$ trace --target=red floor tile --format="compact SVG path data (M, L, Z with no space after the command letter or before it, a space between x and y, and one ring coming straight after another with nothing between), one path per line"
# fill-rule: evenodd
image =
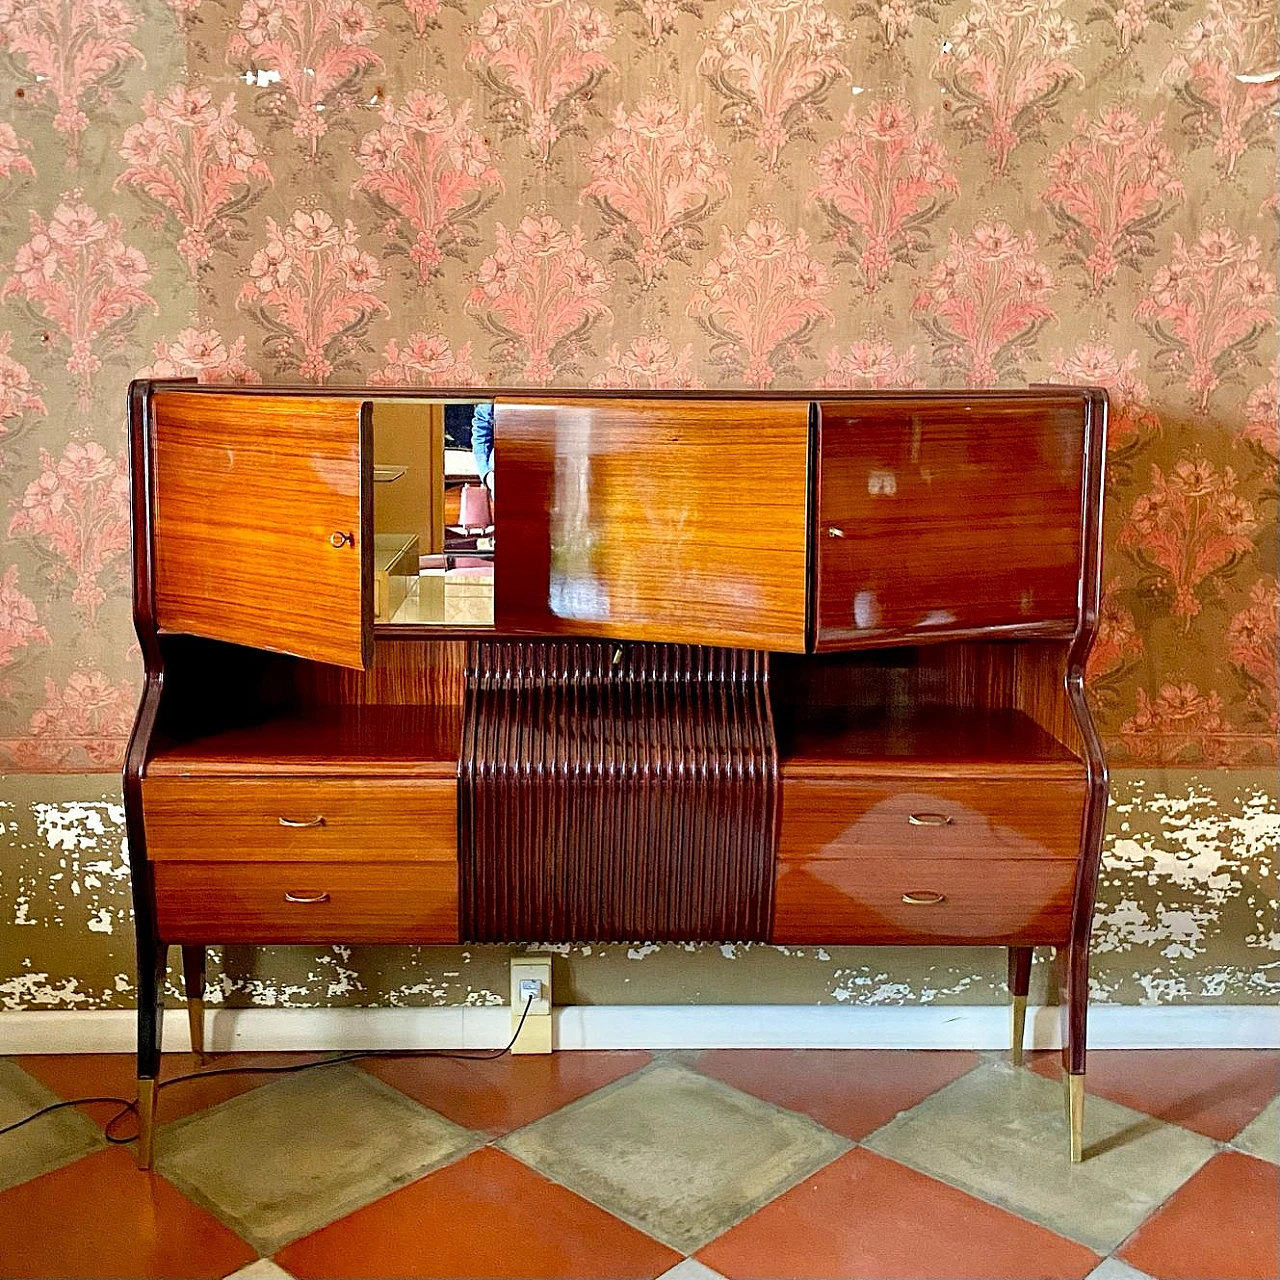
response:
M1062 1280L1086 1276L1098 1263L1098 1257L1085 1247L940 1182L863 1149L854 1149L720 1237L695 1255L700 1262L734 1280L921 1280L943 1276L953 1280Z
M257 1252L158 1175L138 1170L132 1152L110 1148L0 1193L0 1272L9 1280L31 1277L128 1277L132 1280L172 1277L184 1280L224 1277L256 1258Z
M369 1059L361 1064L367 1071L460 1125L498 1135L517 1129L644 1066L653 1059L647 1051L576 1051L544 1055L510 1055L487 1061L441 1058Z
M60 1097L103 1096L136 1097L136 1061L132 1054L82 1054L78 1055L31 1055L18 1058L19 1065ZM273 1074L211 1076L161 1088L157 1107L159 1123L165 1123L212 1106L280 1077ZM161 1071L161 1082L183 1075L240 1066L287 1066L313 1061L329 1055L313 1053L254 1053L210 1055L202 1067L191 1053L164 1054ZM100 1125L104 1125L121 1110L117 1104L91 1104L78 1108ZM136 1121L123 1118L112 1132L121 1137L136 1132Z
M1182 1186L1130 1239L1117 1253L1130 1265L1159 1280L1275 1280L1280 1273L1280 1167L1236 1152L1217 1155Z
M1229 1141L1280 1092L1280 1050L1103 1050L1088 1054L1087 1091L1221 1141ZM1060 1075L1060 1054L1053 1052L1031 1055L1032 1069L1054 1080Z
M680 1261L680 1255L497 1150L487 1148L419 1180L284 1248L275 1257L277 1264L301 1280L316 1280L408 1277L423 1280L463 1277L482 1280L519 1276L531 1280L651 1280Z
M976 1066L981 1058L974 1052L866 1050L711 1050L700 1054L693 1064L698 1071L786 1108L806 1113L828 1128L857 1141Z

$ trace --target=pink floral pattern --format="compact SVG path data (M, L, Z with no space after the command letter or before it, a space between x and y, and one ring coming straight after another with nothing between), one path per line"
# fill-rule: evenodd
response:
M143 97L144 120L126 130L119 151L127 166L114 185L131 184L161 210L175 216L182 233L176 245L192 273L209 261L215 248L228 248L230 239L243 237L244 213L253 200L254 184L271 183L272 177L253 134L235 119L236 99L230 95L217 107L208 89L177 86L158 101L152 93Z
M1280 405L1277 393L1277 380L1273 380L1256 388L1250 393L1245 406L1245 419L1241 434L1243 439L1256 445L1273 463L1280 455Z
M983 134L996 174L1005 173L1013 150L1026 138L1039 136L1041 122L1072 81L1083 82L1083 76L1070 60L1079 42L1077 25L1062 13L1063 0L977 0L952 29L935 66L936 74L958 101L951 118L963 128Z
M1229 661L1236 667L1246 688L1249 702L1273 734L1280 725L1277 711L1280 677L1280 655L1277 642L1277 619L1280 614L1280 587L1275 576L1264 576L1253 583L1247 606L1232 618L1227 631L1226 644Z
M633 340L625 351L615 342L605 354L605 371L591 382L596 387L618 389L688 389L701 387L692 371L692 347L689 343L677 353L665 337L640 337Z
M1144 126L1134 111L1111 105L1094 122L1081 115L1074 138L1053 157L1044 199L1062 228L1064 240L1070 252L1066 261L1083 265L1095 292L1113 280L1121 264L1138 271L1142 259L1153 253L1154 231L1172 204L1184 196L1183 184L1175 178L1173 155L1161 139L1165 117L1158 116Z
M613 259L631 262L641 288L652 289L664 274L664 268L672 259L686 264L706 245L700 223L730 191L725 161L703 128L701 108L696 107L685 116L674 99L649 97L632 113L619 106L614 118L614 128L592 147L586 158L594 179L583 189L581 199L594 202L614 239Z
M477 244L475 218L488 206L503 184L487 140L470 125L472 106L468 99L453 110L444 94L413 91L400 108L388 103L382 111L383 124L363 137L357 158L363 172L353 189L368 193L379 211L386 217L385 229L396 237L395 247L402 252L405 241L420 283L440 274L445 255L462 257L465 248Z
M31 645L51 643L50 633L39 622L34 602L18 588L19 567L11 564L0 578L0 671L12 664L18 654ZM4 680L0 678L0 698L9 696Z
M842 137L824 147L817 160L818 185L809 194L828 218L840 249L835 261L856 263L868 292L875 292L889 275L895 262L911 262L930 245L928 229L959 186L945 151L932 134L933 111L925 110L917 119L907 102L894 100L876 104L868 111L851 108L844 121Z
M1154 587L1172 593L1172 615L1183 621L1185 631L1202 608L1199 590L1251 552L1258 521L1252 505L1239 495L1237 476L1232 468L1218 469L1201 456L1183 458L1166 475L1156 463L1151 466L1151 488L1137 498L1120 538L1120 546L1130 549L1152 576Z
M1054 314L1047 301L1055 289L1052 274L1036 257L1036 240L1029 230L1019 238L1006 223L978 225L967 239L951 231L949 251L926 279L924 290L918 294L912 308L935 341L935 358L942 368L959 372L971 387L991 386L1002 379L1021 377L1020 361L1029 357L1036 334Z
M244 0L237 19L237 32L228 44L228 54L247 68L276 72L279 81L261 91L262 108L270 113L293 114L292 134L307 144L311 157L317 157L320 140L329 132L331 112L348 105L365 72L382 65L382 59L370 46L378 30L371 8L357 0Z
M361 248L355 224L347 219L341 226L324 209L311 212L298 209L284 225L266 219L267 241L251 260L248 279L239 295L239 303L267 330L264 345L280 370L293 369L305 380L324 383L338 367L346 367L373 317L387 308L376 292L385 282L379 261Z
M833 281L825 266L809 255L810 245L804 232L791 232L779 220L751 220L737 237L727 227L722 230L722 250L703 270L688 309L712 339L712 359L731 376L740 376L748 386L770 387L779 375L798 375L798 358L808 353L807 344L820 321L835 319L832 310L821 300L832 291Z
M53 128L71 139L70 161L77 159L81 137L89 124L88 110L111 105L131 62L143 62L142 52L127 39L139 27L139 15L121 0L0 0L0 44L25 65L23 92L39 101L51 100L54 107Z
M652 46L659 46L666 38L675 34L677 30L677 20L682 13L701 19L703 14L703 0L618 0L618 13L633 13L640 18L643 37Z
M1202 692L1195 683L1188 681L1181 684L1165 683L1153 699L1142 687L1136 691L1136 713L1121 724L1120 737L1134 762L1159 766L1200 761L1211 765L1222 766L1232 762L1231 726L1223 714L1223 699L1217 691Z
M45 703L30 717L26 739L9 745L13 766L26 771L115 770L122 755L136 709L137 691L132 682L117 682L97 667L82 665L75 668L64 686L47 677L44 682Z
M856 19L866 18L872 20L876 37L888 51L903 46L906 37L919 19L932 23L938 22L939 6L930 0L858 0L851 9L851 16Z
M1264 330L1275 325L1276 277L1263 266L1261 245L1255 236L1242 243L1230 229L1210 227L1189 245L1175 232L1171 262L1156 272L1148 296L1139 303L1135 314L1144 321L1158 345L1157 366L1183 379L1202 411L1207 410L1211 394L1250 357Z
M369 374L369 382L374 385L443 387L448 386L477 386L482 384L481 376L472 364L472 348L470 343L464 343L455 351L447 337L439 331L431 333L421 331L410 334L403 342L392 339L384 351L385 365Z
M900 353L887 341L865 340L853 344L843 351L834 346L827 354L827 372L818 384L824 388L847 390L865 390L918 387L923 385L917 373L917 351L913 345Z
M168 378L195 377L199 382L256 385L262 382L262 375L246 362L246 339L240 336L229 345L215 329L189 327L179 332L171 341L160 341L154 344L153 363L139 371L138 376L145 378Z
M1121 578L1110 579L1102 593L1099 615L1097 637L1089 655L1086 671L1086 678L1091 695L1096 699L1113 700L1117 675L1142 653L1143 645L1132 613L1121 601Z
M47 414L47 407L38 392L43 389L34 382L27 368L11 356L13 336L11 332L2 332L0 336L0 439L12 430L12 425L29 413Z
M500 221L496 226L497 251L483 262L466 304L494 337L494 357L501 368L519 370L519 377L532 385L548 385L555 376L580 372L578 360L594 322L611 314L604 300L611 280L601 264L586 253L583 233L576 224L567 230L553 217L525 218L513 234Z
M69 577L74 581L71 598L78 611L92 624L109 588L118 589L124 579L129 541L128 479L124 457L112 456L98 443L83 444L72 441L57 459L45 449L40 450L40 474L14 503L15 510L8 527L8 536L29 539L46 561L48 578L57 584Z
M1277 51L1277 13L1270 0L1207 0L1204 15L1191 24L1167 70L1167 78L1174 83L1194 125L1194 136L1201 145L1211 141L1223 171L1230 175L1251 145L1269 146L1275 132L1273 109L1277 95L1274 82L1240 79L1275 68Z
M13 125L6 122L0 122L0 178L7 179L19 173L35 176L35 168L26 152L30 150L30 143L17 135Z
M753 139L769 171L778 168L783 147L795 136L813 137L806 123L823 110L825 98L833 82L850 74L841 53L848 34L841 20L825 8L821 0L737 0L712 29L698 68L724 100L719 118L737 137Z
M103 219L87 203L61 203L47 221L34 212L30 216L31 238L17 250L10 277L0 291L0 301L19 294L56 329L62 341L71 348L65 367L76 379L82 411L91 403L94 376L102 369L104 355L112 354L127 340L136 311L149 306L156 309L155 299L143 288L152 275L143 253L123 242L119 218Z
M1159 418L1153 408L1150 389L1139 373L1140 355L1135 348L1122 358L1115 349L1103 343L1083 342L1069 355L1059 354L1054 362L1052 381L1066 385L1102 386L1108 391L1109 405L1107 440L1108 452L1114 455L1128 452L1157 433L1160 428Z
M1104 24L1107 40L1123 54L1142 41L1153 24L1168 29L1172 28L1176 17L1189 7L1189 0L1099 0L1090 6L1086 19L1090 23Z
M542 167L550 163L552 150L563 135L583 133L582 118L588 109L591 93L604 77L617 69L605 52L615 40L608 16L585 0L497 0L481 12L467 57L468 65L496 97L496 117L506 134L523 132L533 161Z

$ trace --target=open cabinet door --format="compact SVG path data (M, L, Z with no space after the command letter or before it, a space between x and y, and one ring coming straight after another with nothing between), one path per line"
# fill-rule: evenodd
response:
M497 400L495 410L496 625L499 632L546 636L570 634L661 642L804 651L806 615L806 510L809 406L807 401L738 401L727 399L579 399L561 395L552 402Z
M192 634L355 668L370 665L373 643L371 406L354 398L214 392L193 388L160 388L152 395L149 430L156 623L163 630Z

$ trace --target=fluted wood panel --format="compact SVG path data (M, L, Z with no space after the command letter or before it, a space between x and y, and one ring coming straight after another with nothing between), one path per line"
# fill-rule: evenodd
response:
M766 654L719 648L597 642L480 642L474 646L469 674L459 791L461 927L465 941L762 940L770 936L777 759L768 703Z

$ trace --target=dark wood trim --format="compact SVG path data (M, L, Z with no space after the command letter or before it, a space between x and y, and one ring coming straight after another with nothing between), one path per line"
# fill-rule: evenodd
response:
M917 400L925 393L933 400L970 401L976 399L1018 402L1027 398L1042 402L1049 396L1058 395L1066 402L1077 402L1083 394L1094 394L1094 389L1051 385L1039 388L909 390L828 391L809 388L773 391L734 389L637 391L632 389L600 389L583 387L527 388L504 386L482 387L390 387L352 386L320 387L310 384L258 386L198 383L190 379L159 379L142 383L153 390L181 389L200 394L261 394L266 390L273 396L325 397L376 400L458 401L467 404L502 398L532 404L556 404L568 399L579 400L657 399L681 401L751 400L765 402L823 401L837 403L871 400L895 402Z
M1104 479L1108 402L1104 391L1089 391L1086 412L1086 464L1082 512L1082 552L1079 623L1070 648L1064 684L1084 744L1088 791L1081 831L1081 850L1072 917L1071 939L1063 969L1064 989L1060 994L1060 1011L1063 1021L1063 1066L1070 1074L1084 1073L1087 1045L1087 1017L1090 941L1108 798L1108 773L1105 754L1084 693L1085 665L1098 629L1101 589L1102 498Z

